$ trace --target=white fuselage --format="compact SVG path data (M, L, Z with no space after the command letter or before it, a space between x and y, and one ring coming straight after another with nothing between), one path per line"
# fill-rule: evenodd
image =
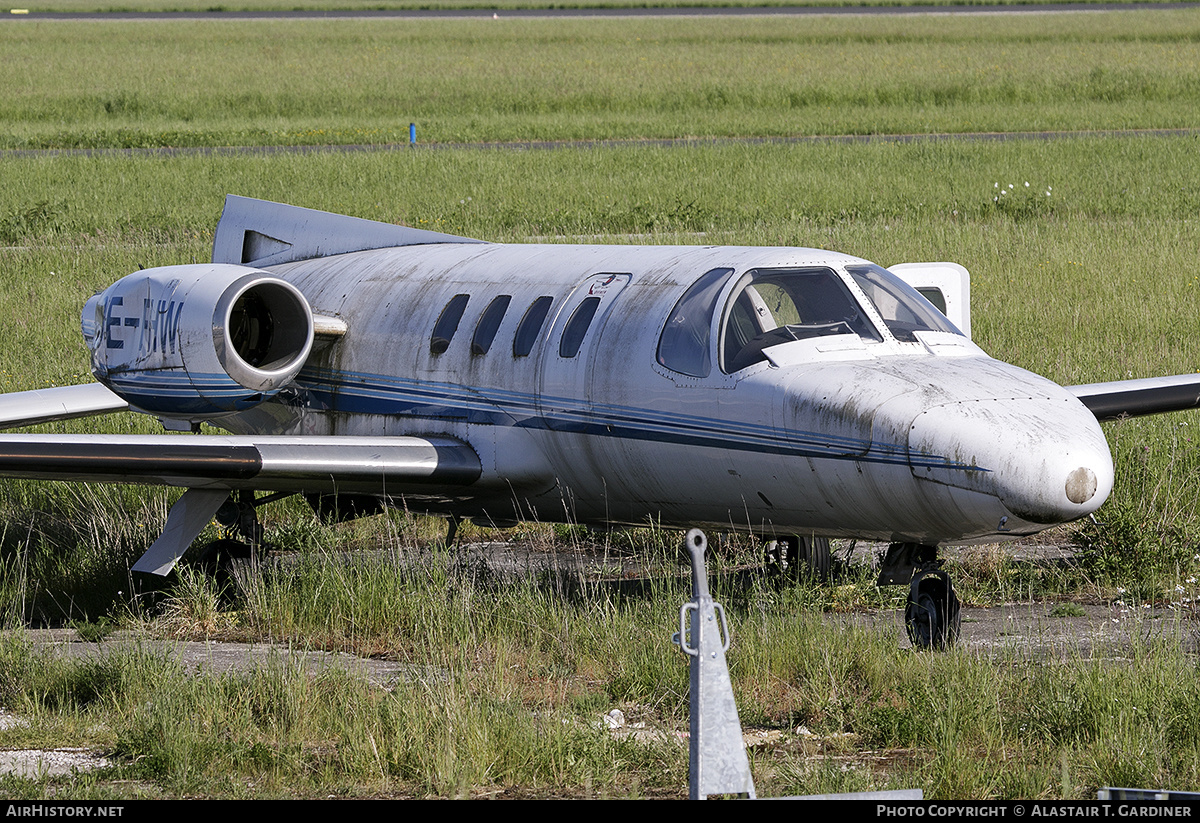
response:
M479 454L483 475L458 496L420 501L425 506L501 523L523 518L587 523L668 524L928 543L986 541L1030 533L1089 514L1111 491L1113 468L1107 444L1093 415L1063 387L988 356L962 335L925 331L906 342L889 333L878 311L844 267L865 261L835 253L803 249L465 244L444 243L359 252L267 267L302 293L314 312L345 321L345 337L312 353L293 384L267 402L220 421L232 433L451 436L469 444ZM841 278L874 335L838 333L771 345L756 363L735 369L722 348L738 281L745 272L827 268ZM705 273L725 268L707 328L697 335L706 366L677 370L662 363L663 330L683 294ZM525 316L547 297L549 308L528 354L519 352ZM441 318L462 308L447 342ZM594 313L578 341L577 309Z

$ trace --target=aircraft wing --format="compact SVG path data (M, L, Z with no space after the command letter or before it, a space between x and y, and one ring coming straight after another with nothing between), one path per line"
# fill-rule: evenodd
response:
M479 458L471 447L451 437L378 437L234 436L169 434L125 435L0 434L0 477L164 485L231 490L245 489L323 493L350 491L377 494L422 489L458 487L472 483L482 473ZM128 410L128 403L99 383L0 394L0 429Z
M349 492L380 494L438 490L459 487L475 482L482 470L478 456L467 444L449 437L383 437L228 436L176 434L138 435L74 435L0 434L0 477L164 485L229 491L243 489L320 493Z
M231 436L176 434L146 435L78 435L0 434L0 477L34 479L156 484L188 488L170 510L164 531L132 568L136 571L166 576L234 490L330 493L449 495L477 480L481 473L480 458L469 445L449 437L353 437Z
M27 426L45 422L91 416L128 410L127 402L99 383L88 384L0 394L0 429Z
M1154 414L1200 407L1200 374L1191 374L1080 385L1066 387L1077 397L1101 420Z

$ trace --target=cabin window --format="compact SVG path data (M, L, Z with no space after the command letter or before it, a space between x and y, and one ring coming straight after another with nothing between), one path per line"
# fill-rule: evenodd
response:
M478 322L472 340L471 349L472 355L483 355L488 352L509 305L512 296L502 295L492 300L482 314Z
M888 329L899 342L917 342L914 332L935 331L962 334L951 321L938 311L914 289L890 271L873 264L847 266L847 270L877 309Z
M576 308L565 326L559 349L560 356L564 358L572 358L577 355L589 327L597 311L600 301L599 297L591 296L584 299Z
M456 331L470 296L466 294L459 294L454 296L442 311L436 323L431 337L430 348L431 353L437 355L443 353L447 350Z
M660 337L657 354L658 363L672 370L693 377L706 377L711 371L710 332L718 296L729 275L734 271L730 268L717 268L706 273L693 283L675 305Z
M515 357L524 357L530 354L536 343L552 302L552 298L548 296L541 296L530 305L518 325L514 341L513 351Z
M866 318L845 282L830 268L783 270L758 270L747 273L735 289L728 305L722 331L721 363L725 373L732 373L767 359L764 350L791 341L838 334L856 334L867 340L880 341L882 337Z

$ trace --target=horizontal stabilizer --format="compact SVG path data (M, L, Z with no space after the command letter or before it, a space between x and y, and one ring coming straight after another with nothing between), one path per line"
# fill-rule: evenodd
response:
M262 267L339 254L400 246L447 243L479 243L483 241L249 198L227 195L224 210L214 237L212 262Z
M179 487L232 490L239 489L317 493L410 494L436 495L472 484L481 474L481 461L470 446L452 438L171 435L49 435L13 434L0 436L0 477L123 483L161 484Z
M10 393L0 395L0 429L21 427L54 421L91 416L128 410L128 403L100 383L87 384Z
M1080 385L1066 387L1100 420L1155 414L1200 407L1200 374L1191 374Z

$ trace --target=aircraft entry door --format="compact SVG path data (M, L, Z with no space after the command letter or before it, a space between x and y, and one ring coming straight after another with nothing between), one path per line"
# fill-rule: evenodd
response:
M631 273L605 273L590 276L574 290L560 308L545 339L542 361L539 406L545 425L552 430L584 432L594 423L590 416L592 375L603 355L597 348L603 327L611 308L631 279ZM612 367L611 362L599 367Z

